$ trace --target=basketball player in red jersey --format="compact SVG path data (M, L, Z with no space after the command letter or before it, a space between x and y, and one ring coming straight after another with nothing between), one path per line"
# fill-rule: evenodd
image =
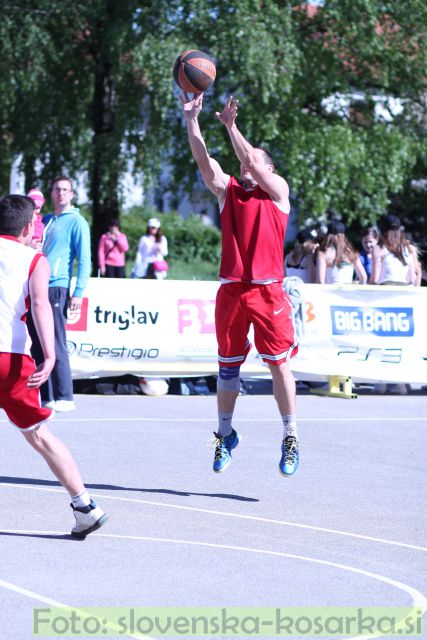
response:
M221 215L222 241L222 256L220 270L221 285L217 294L215 317L218 346L219 372L217 391L219 426L215 442L214 472L222 472L229 466L233 449L239 444L240 436L232 427L232 417L240 386L240 369L251 347L248 338L249 327L253 323L256 348L272 374L273 392L282 418L284 429L279 466L282 475L292 476L298 468L299 458L296 413L295 381L290 368L290 359L298 350L295 333L291 318L291 304L282 287L284 272L283 247L289 211L289 189L285 180L275 172L272 158L265 150L253 147L236 127L238 100L228 99L222 112L215 115L226 128L240 164L240 182L224 173L217 161L209 156L199 125L198 117L202 109L203 94L196 94L191 100L186 93L181 99L191 150L207 188L217 196Z

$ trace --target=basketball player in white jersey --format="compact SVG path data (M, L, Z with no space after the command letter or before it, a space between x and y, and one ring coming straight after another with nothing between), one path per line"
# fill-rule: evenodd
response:
M53 473L69 493L76 524L70 533L76 537L83 538L103 525L109 517L91 499L84 486L77 466L65 445L48 430L47 421L55 414L51 409L41 406L39 388L48 378L55 362L53 317L48 295L50 268L46 257L29 246L33 236L35 218L34 213L35 203L26 196L10 195L0 199L0 406L5 412L10 422L19 429L27 441L45 460ZM26 318L30 302L34 321L44 355L44 362L37 367L30 353L31 340L27 331Z

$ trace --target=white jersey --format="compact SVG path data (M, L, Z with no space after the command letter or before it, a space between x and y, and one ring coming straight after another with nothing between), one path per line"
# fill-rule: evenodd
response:
M405 265L393 254L389 250L385 248L384 254L381 263L381 269L377 284L381 284L385 282L396 282L404 284L410 284L408 278L410 267L413 263L413 257L406 249L403 256L405 261Z
M351 263L341 263L340 266L335 265L326 268L325 284L351 284L353 281L354 269L354 265Z
M285 266L285 277L297 277L301 279L305 283L309 283L308 256L303 256L302 260L300 261L298 266L290 266L288 261L289 256L286 256L284 264Z
M26 323L26 314L28 310L30 301L29 288L29 278L41 254L31 248L24 245L10 236L0 236L0 352L24 354L30 355L31 342Z

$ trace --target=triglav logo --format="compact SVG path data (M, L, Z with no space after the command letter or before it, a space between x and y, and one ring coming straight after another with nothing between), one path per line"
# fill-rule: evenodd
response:
M354 335L369 334L384 337L410 337L414 335L414 321L412 308L397 308L399 307L382 308L352 307L348 306L331 306L330 309L333 335Z
M124 331L128 329L130 325L145 325L149 324L156 325L159 317L159 312L139 309L133 305L129 308L120 312L97 305L94 310L95 320L96 324L109 324L118 325L119 330Z
M67 318L66 329L70 331L87 331L88 305L88 298L82 298L82 305L80 309L75 311L68 309L67 314Z

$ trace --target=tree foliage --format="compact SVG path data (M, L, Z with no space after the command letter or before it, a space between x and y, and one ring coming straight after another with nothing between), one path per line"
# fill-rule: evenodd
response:
M62 0L0 0L0 85L0 178L4 189L12 158L21 155L27 181L46 188L55 173L87 172L93 208L94 243L105 225L105 219L119 212L119 179L132 162L132 171L143 170L146 180L155 180L164 162L170 164L172 188L185 185L189 190L196 170L190 155L171 70L175 58L183 49L198 48L211 53L217 61L217 81L207 93L201 123L208 147L228 173L236 173L238 166L225 132L214 115L229 94L240 99L238 125L251 142L271 148L278 171L288 178L301 223L311 217L322 217L332 209L349 221L372 221L385 211L396 194L405 193L415 166L422 175L424 168L427 6L423 0L327 0L317 8L290 0L164 0L76 0L71 4ZM403 110L392 117L374 115L378 98L398 99ZM326 108L332 95L350 103L340 111Z
M211 94L203 125L209 145L230 172L237 169L236 162L224 131L220 130L212 115L212 102L217 108L221 97L231 94L240 99L239 126L251 141L262 143L271 149L279 171L286 175L293 191L301 223L307 218L324 216L332 209L348 220L373 221L386 210L392 196L402 190L417 160L423 153L426 77L425 39L427 16L425 4L416 0L406 3L369 0L326 0L323 6L313 9L295 2L240 2L231 7L226 3L215 2L219 10L214 32L204 32L196 17L190 32L198 43L204 36L203 45L218 56L218 79ZM400 99L403 110L398 116L389 119L374 117L375 98ZM326 108L325 101L332 96L340 96L350 102L357 93L365 98L350 108L332 112ZM180 157L181 173L186 166Z

